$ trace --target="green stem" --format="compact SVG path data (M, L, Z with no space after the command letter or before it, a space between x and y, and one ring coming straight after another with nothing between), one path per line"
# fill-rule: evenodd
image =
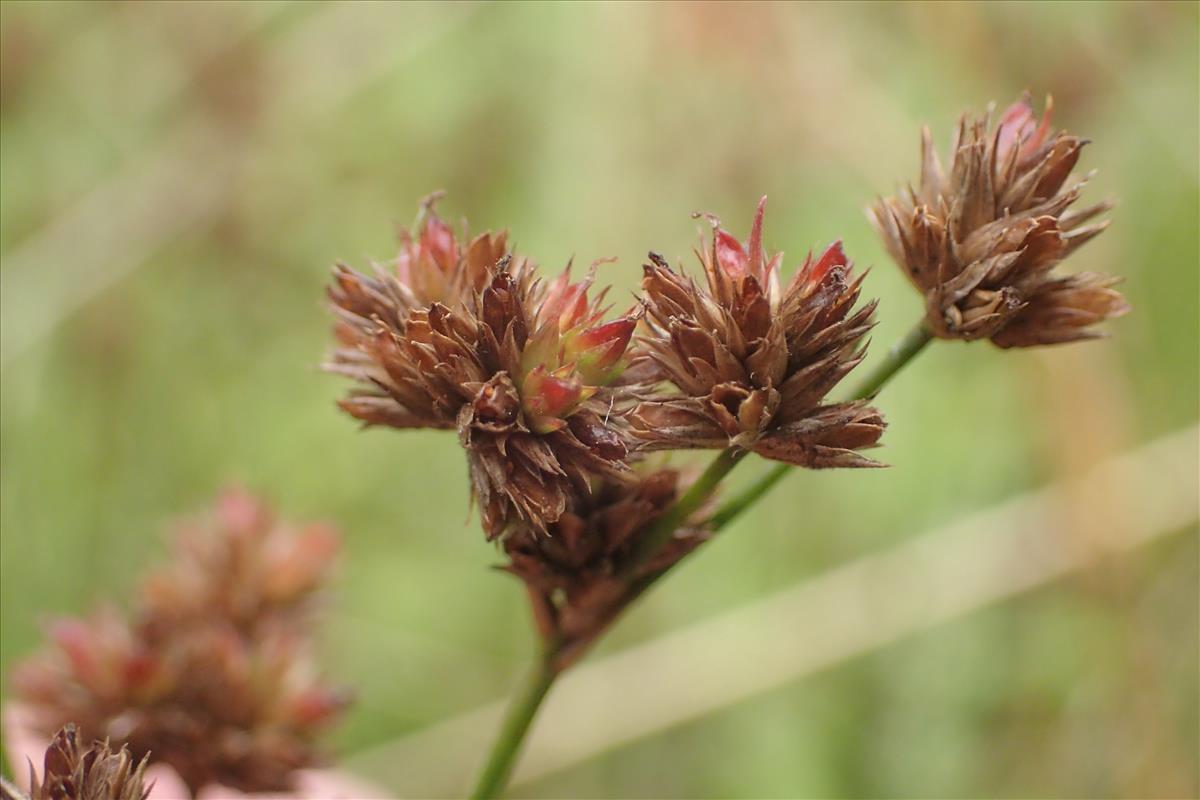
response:
M623 576L631 582L639 568L668 543L677 530L712 494L720 482L746 455L746 451L731 447L719 453L700 476L678 500L660 517L651 525L639 539L636 549L624 568Z
M559 674L556 662L560 645L553 641L546 648L522 690L514 698L506 714L503 725L471 797L475 800L499 797L507 783L524 739L541 704ZM644 533L623 574L630 584L625 607L665 574L668 569L640 577L636 576L638 569L668 543L679 527L707 501L719 484L748 452L736 448L730 448L720 452L683 496ZM865 399L873 396L931 340L931 333L920 323L889 351L885 360L868 373L853 393L853 399ZM787 474L790 465L780 464L722 506L709 520L713 532L724 526L755 502Z
M851 400L861 400L873 397L908 363L931 341L932 335L922 321L914 327L888 351L886 358L865 376L852 393ZM781 463L775 465L766 473L741 492L724 503L710 518L709 527L714 532L722 528L754 503L790 472L792 465Z
M890 348L884 360L867 373L851 395L851 399L858 400L874 397L890 379L914 358L932 340L932 334L922 320L905 334L899 341Z
M523 688L513 699L484 768L471 795L472 800L482 800L499 797L509 779L522 743L538 710L559 672L555 665L559 650L559 643L552 643L544 649L542 657ZM721 452L700 477L671 508L650 527L640 541L625 575L632 584L637 567L653 556L674 534L677 528L706 501L723 478L745 455L744 451L731 448Z
M792 465L785 463L775 463L769 471L741 492L724 503L720 507L709 520L708 526L711 531L715 533L739 515L764 495L789 473Z
M470 796L474 800L482 800L499 797L507 784L526 735L537 712L559 673L554 664L558 646L552 645L546 648L519 693L515 695L507 711L500 731L494 743L486 763Z

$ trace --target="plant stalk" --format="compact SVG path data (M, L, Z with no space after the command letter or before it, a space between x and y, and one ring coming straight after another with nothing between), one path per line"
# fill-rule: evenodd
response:
M541 657L512 701L506 712L502 726L484 767L470 796L474 800L483 800L500 797L511 775L522 745L537 712L559 673L554 664L558 648L556 644L545 648Z
M553 642L547 645L524 686L514 698L506 714L502 727L471 797L475 800L482 800L499 797L509 779L524 739L540 706L560 672L555 665L560 643ZM631 583L626 606L665 574L667 570L639 578L635 578L637 570L667 543L679 527L707 501L719 484L748 452L737 448L728 448L717 455L697 480L643 535L623 575ZM931 341L932 336L923 323L919 323L890 349L885 360L868 373L854 391L852 399L866 399L872 397ZM760 498L785 476L791 467L787 464L779 464L717 510L708 522L713 532L726 525Z
M851 395L852 400L868 399L875 396L889 380L913 359L934 338L922 319L890 348L884 360L864 376Z
M632 581L638 569L668 543L677 530L712 494L720 482L746 455L747 451L732 447L719 453L700 476L678 500L641 535L633 555L624 568L624 578Z

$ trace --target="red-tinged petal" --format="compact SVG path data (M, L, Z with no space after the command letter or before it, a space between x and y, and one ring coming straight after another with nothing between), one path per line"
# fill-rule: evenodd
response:
M88 625L78 619L64 619L53 623L50 630L50 637L61 649L69 661L76 676L84 683L90 683L95 676L98 667L92 634Z
M997 127L996 153L998 162L1004 163L1013 148L1020 143L1020 157L1024 160L1039 149L1049 133L1053 108L1052 98L1048 97L1045 110L1042 118L1035 128L1035 117L1028 97L1025 97L1013 104L1003 113Z
M146 651L140 651L133 654L124 662L124 685L137 688L147 685L159 673L160 661L156 656Z
M636 327L636 320L629 318L622 318L585 330L572 338L571 347L577 352L591 349L604 344L617 342L621 343L622 352L629 341Z
M728 276L735 278L745 275L748 267L748 257L740 242L732 235L717 227L714 237L714 242L718 264Z
M570 286L566 293L562 310L559 319L559 331L565 331L575 326L587 311L588 305L587 292L592 281L588 280Z
M611 378L610 373L617 365L627 349L637 325L637 320L633 318L622 318L587 330L570 340L566 349L568 357L574 359L579 373L587 383L604 384Z
M546 298L542 306L542 319L551 319L561 316L566 300L566 294L570 284L569 279L570 268L569 266L547 286Z
M1053 102L1052 97L1048 95L1046 99L1046 104L1042 119L1037 129L1023 147L1021 153L1022 158L1026 158L1039 148L1049 134L1053 109Z
M583 386L577 378L565 379L553 376L540 366L529 373L524 382L524 393L525 409L530 416L537 417L543 416L558 417L564 416L566 412L574 408L583 399Z
M765 194L759 201L753 222L749 242L749 261L750 269L761 276L760 271L764 269L763 262L764 262L762 241L763 221L767 198Z
M594 280L594 273L576 284L569 281L570 266L547 287L546 297L539 311L539 320L548 321L557 320L559 331L566 331L578 324L588 310L587 293Z
M331 719L340 711L348 705L349 699L344 693L320 688L312 688L302 693L292 701L292 716L295 722L302 726L309 726L318 725Z
M438 267L444 271L448 271L453 268L457 261L458 255L458 247L452 228L431 212L421 233L421 246L430 256Z
M817 259L816 264L812 265L808 280L813 283L821 283L829 272L836 266L845 266L851 262L846 257L846 251L842 248L840 239L827 247L825 252L821 253L821 258Z

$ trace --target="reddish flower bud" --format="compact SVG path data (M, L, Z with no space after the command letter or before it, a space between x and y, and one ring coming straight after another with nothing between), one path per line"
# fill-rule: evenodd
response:
M722 229L718 228L715 232L715 246L717 263L730 278L739 278L746 274L749 266L749 259L740 242L732 235Z
M542 366L538 366L525 377L522 387L523 409L530 420L531 427L537 432L544 433L561 429L564 425L563 419L578 407L580 403L595 394L595 388L585 387L579 377L563 369L551 374Z
M1006 109L997 125L995 148L998 163L1003 164L1007 162L1013 148L1019 146L1018 161L1024 161L1039 149L1050 131L1053 103L1052 98L1048 96L1043 116L1039 124L1035 118L1030 98L1026 95Z
M630 316L590 328L570 338L565 348L566 358L573 360L577 371L590 384L603 384L612 379L627 349L637 325L637 319Z
M450 271L457 264L459 249L452 228L430 210L420 237L421 255L428 255L437 266L444 272Z
M548 286L545 299L539 311L539 319L549 322L557 319L558 332L565 332L580 324L589 308L588 292L594 280L594 273L590 273L585 280L572 284L569 278L570 266Z

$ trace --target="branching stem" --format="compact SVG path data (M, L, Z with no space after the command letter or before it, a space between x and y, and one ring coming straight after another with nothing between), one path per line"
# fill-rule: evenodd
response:
M471 797L475 800L488 800L499 797L507 784L524 740L540 706L561 671L556 665L560 644L552 641L544 649L538 662L508 709L500 731ZM629 604L666 573L667 570L638 578L637 569L649 560L674 536L677 529L709 499L719 484L746 455L746 450L730 448L719 453L695 482L644 534L624 574L630 585L625 604ZM888 351L886 359L868 373L854 391L851 399L866 399L872 397L928 344L932 337L923 323L919 323ZM788 473L791 465L779 464L717 510L708 521L713 532L726 525L760 498Z

